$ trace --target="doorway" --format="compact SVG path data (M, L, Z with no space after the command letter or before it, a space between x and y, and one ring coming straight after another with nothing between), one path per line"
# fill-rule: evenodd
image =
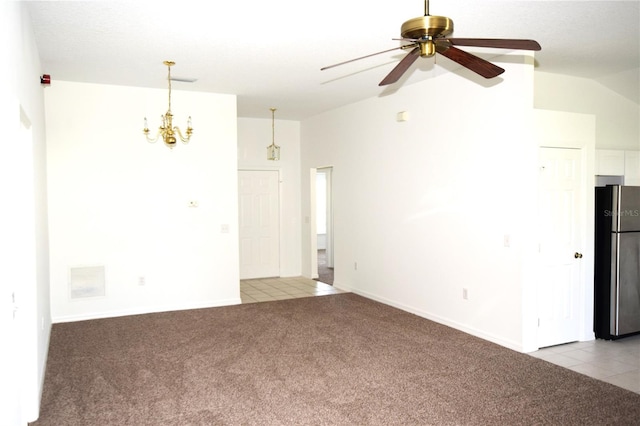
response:
M279 171L251 170L240 170L238 175L239 195L239 232L240 264L240 279L275 277L280 276L280 222L279 199Z
M333 243L334 239L333 224L332 191L332 167L316 168L316 178L315 182L316 190L316 225L317 247L317 268L318 276L317 280L327 284L333 285L334 279L334 251Z
M540 148L539 206L539 220L540 238L539 251L541 263L540 276L538 284L538 347L546 347L580 340L580 306L584 275L582 257L583 243L580 230L582 226L582 211L585 205L582 187L582 168L581 163L582 153L580 149L555 148Z

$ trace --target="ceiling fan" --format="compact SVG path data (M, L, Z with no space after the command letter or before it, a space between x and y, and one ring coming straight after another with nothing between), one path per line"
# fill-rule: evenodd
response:
M403 23L401 27L401 38L397 40L407 43L401 46L320 68L324 70L376 55L399 49L405 50L412 49L379 84L380 87L397 82L418 57L431 57L438 53L488 79L502 74L505 70L479 57L459 49L454 46L466 46L535 51L541 50L540 44L534 40L524 39L455 38L447 38L453 31L453 22L450 18L442 16L434 16L429 14L429 0L424 1L424 16L411 19Z

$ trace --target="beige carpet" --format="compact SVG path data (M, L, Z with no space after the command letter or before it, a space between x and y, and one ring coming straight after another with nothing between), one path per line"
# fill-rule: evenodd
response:
M40 420L32 424L39 426L148 425L536 425L638 424L640 420L640 395L505 348L393 308L348 293L337 295L59 324L53 326Z

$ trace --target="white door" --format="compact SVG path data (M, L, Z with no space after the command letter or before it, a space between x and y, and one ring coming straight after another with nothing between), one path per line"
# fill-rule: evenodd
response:
M579 308L581 281L581 240L580 236L581 179L581 151L577 149L540 148L539 228L541 269L538 286L538 347L545 347L575 341L579 339Z
M271 277L276 277L280 275L279 240L280 235L279 226L279 171L239 171L239 220L240 278L245 279Z

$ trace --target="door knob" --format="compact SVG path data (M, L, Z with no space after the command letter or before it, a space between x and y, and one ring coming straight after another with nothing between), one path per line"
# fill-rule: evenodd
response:
M581 258L583 257L582 253L576 252L575 252L574 256L576 259Z

